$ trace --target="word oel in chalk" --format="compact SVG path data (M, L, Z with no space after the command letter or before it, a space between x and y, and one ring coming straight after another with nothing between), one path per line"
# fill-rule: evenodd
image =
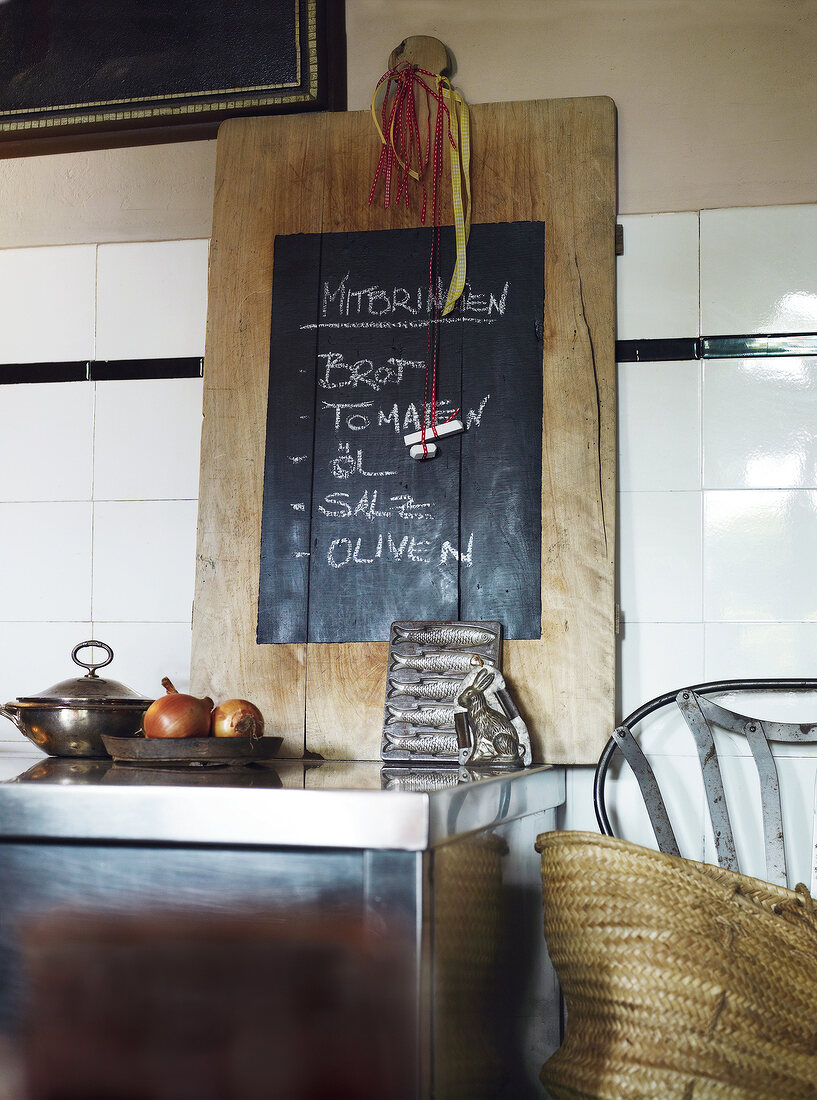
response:
M438 425L430 430L418 431L404 435L404 442L410 449L410 457L420 460L427 458L433 458L438 451L433 439L461 433L466 429L460 419L452 419ZM425 446L423 446L425 433Z

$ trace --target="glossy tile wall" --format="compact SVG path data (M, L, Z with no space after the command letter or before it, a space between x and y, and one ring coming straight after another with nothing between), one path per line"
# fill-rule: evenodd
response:
M621 711L625 714L643 700L684 680L746 675L748 666L767 675L813 675L817 667L817 589L812 561L817 542L817 357L783 357L620 364L620 600L625 627L621 642ZM625 218L625 254L620 260L619 331L638 339L664 336L665 298L673 300L683 336L817 331L817 206L798 206ZM700 243L700 263L690 270L689 257ZM653 256L659 249L664 258L663 276ZM640 262L641 250L652 253L650 264Z
M619 366L619 578L621 610L619 708L622 715L657 693L686 683L726 676L815 674L817 661L817 357L623 363ZM181 686L188 683L201 405L201 379L0 385L0 695L3 700L42 689L73 672L68 653L77 641L97 634L117 651L111 674L149 695L166 674ZM624 216L625 252L618 262L619 340L640 340L755 333L817 331L817 205ZM0 250L0 364L61 360L158 358L203 355L208 241L189 240ZM647 738L661 768L680 778L679 797L684 804L701 804L685 732L662 723ZM594 828L590 769L569 769L567 826ZM802 807L813 766L795 758L783 767ZM633 818L628 836L648 840L647 824L625 791L618 810ZM705 851L703 825L687 814L683 831L694 851ZM0 719L0 740L20 740L12 724ZM753 847L755 824L738 841Z
M195 551L202 396L201 377L140 380L0 384L0 696L3 701L41 691L66 677L83 674L69 659L74 644L92 637L108 642L116 653L109 674L148 696L161 693L160 678L167 674L181 691L188 684ZM47 362L154 359L175 356L202 357L204 349L208 240L129 243L0 250L0 364L20 364L18 376ZM23 741L11 722L0 718L0 741Z
M628 362L619 364L619 595L621 610L619 710L622 717L651 697L688 683L739 676L817 676L817 357L790 356L775 358L715 359L676 362ZM793 206L624 217L625 252L618 262L619 339L636 339L817 331L817 206ZM657 771L671 775L683 812L688 854L712 854L703 824L697 761L683 724L665 719L643 733ZM800 748L781 764L781 786L809 826L795 868L807 882L815 764ZM594 828L590 769L571 769L567 826ZM652 843L647 819L634 808L640 800L623 778L613 798L628 838ZM762 874L759 816L746 812L739 821L736 840L756 873ZM739 796L752 790L746 760L735 760L735 789ZM770 700L757 700L761 715L779 713ZM733 756L747 750L732 741L725 750ZM814 706L801 719L817 718Z

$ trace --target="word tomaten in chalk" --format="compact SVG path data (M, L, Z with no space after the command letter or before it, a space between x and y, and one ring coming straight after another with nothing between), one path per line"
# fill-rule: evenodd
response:
M397 401L388 406L376 406L373 401L341 402L320 401L320 411L331 410L334 418L334 429L336 433L344 428L354 432L364 431L371 427L391 427L396 435L409 433L410 428L416 433L421 432L422 412L413 401L403 405L403 413ZM463 430L480 425L482 416L492 395L486 393L475 408L470 408L466 414ZM437 406L439 414L452 419L448 411L453 405L449 399L439 399ZM426 416L427 435L430 427L430 422Z

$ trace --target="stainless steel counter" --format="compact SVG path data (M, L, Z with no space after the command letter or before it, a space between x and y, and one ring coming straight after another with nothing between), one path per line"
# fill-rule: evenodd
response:
M189 844L224 844L425 851L464 835L560 805L564 799L564 771L540 766L498 775L443 766L413 770L367 762L282 761L241 767L190 766L140 767L103 760L59 759L36 753L0 756L7 774L11 763L19 766L19 773L0 783L0 838L48 838Z
M19 1031L27 984L20 950L30 918L79 910L117 919L117 914L167 909L220 915L258 910L290 925L311 914L361 920L363 928L390 929L409 961L416 1035L408 1036L414 1069L404 1095L414 1098L457 1096L524 1099L542 1096L537 1071L560 1042L558 985L544 945L536 835L556 827L556 810L564 801L564 770L542 766L495 776L440 766L409 770L372 763L277 760L243 767L137 767L105 761L56 759L14 748L0 755L0 1034Z

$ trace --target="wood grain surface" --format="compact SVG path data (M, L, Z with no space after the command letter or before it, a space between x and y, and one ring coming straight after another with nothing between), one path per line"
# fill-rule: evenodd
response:
M274 236L280 234L398 228L419 225L419 202L407 211L366 204L380 148L369 112L230 120L219 132L207 332L196 592L194 608L191 690L217 698L247 697L262 707L270 733L284 737L281 756L300 756L306 750L342 760L379 758L388 643L256 645L256 634ZM543 402L541 639L505 643L504 665L508 686L530 728L534 760L556 763L594 763L614 723L615 655L614 616L615 512L615 107L611 100L599 97L472 106L472 185L474 222L545 221L545 307ZM452 223L448 194L442 208L442 224Z

